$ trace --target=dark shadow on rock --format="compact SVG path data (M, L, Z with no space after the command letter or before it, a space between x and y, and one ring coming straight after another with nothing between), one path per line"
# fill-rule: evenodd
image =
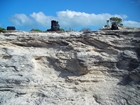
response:
M134 37L139 38L140 38L140 36L139 32L135 32L135 33Z
M133 71L130 71L126 74L122 76L122 80L117 84L120 85L127 85L136 84L140 84L140 66L136 67L138 68L131 70Z
M115 21L113 24L112 22L111 30L118 30L118 27Z
M69 61L67 62L67 64L66 64L66 68L63 68L61 67L61 62L57 59L47 57L47 59L49 61L49 65L53 68L54 68L54 70L56 70L56 71L60 71L61 73L59 74L59 77L66 78L67 76L80 76L81 74L78 73L78 71L72 71L72 69L75 69L76 70L77 67L74 67L73 65L71 65L72 62L74 64L74 61L72 61L71 62ZM71 66L72 68L69 67ZM70 63L68 64L68 63ZM72 66L73 66L73 67Z
M125 74L122 78L122 80L116 85L125 85L123 86L127 85L131 85L130 84L132 81L133 80L129 77L130 76Z
M139 58L140 60L140 48L137 48L136 51Z

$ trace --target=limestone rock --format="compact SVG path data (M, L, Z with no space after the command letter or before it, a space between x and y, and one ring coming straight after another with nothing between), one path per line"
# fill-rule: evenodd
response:
M78 32L70 32L58 33L54 32L40 33L18 32L14 32L0 33L0 105L139 105L140 103L140 36L140 29L136 29L125 30L102 30L91 32L86 33Z

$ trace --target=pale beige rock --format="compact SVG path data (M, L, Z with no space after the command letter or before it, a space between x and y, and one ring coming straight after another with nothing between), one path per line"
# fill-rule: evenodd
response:
M36 33L22 32L0 33L0 105L140 105L140 74L139 70L140 66L140 29L122 29L117 31L107 30L102 30L91 32L85 33L79 32L49 33Z

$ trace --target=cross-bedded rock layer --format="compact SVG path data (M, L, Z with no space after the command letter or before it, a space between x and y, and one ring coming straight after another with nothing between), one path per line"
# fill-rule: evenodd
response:
M83 33L81 32L71 32L57 33L53 32L43 33L16 32L6 33L1 33L0 36L0 105L139 105L140 103L140 36L140 30L119 30L115 31L105 30L99 31Z

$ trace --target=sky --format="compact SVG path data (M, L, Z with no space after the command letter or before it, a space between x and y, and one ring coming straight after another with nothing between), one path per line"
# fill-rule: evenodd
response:
M89 28L92 30L97 30L107 24L105 20L109 20L110 17L118 17L123 19L122 23L124 26L131 27L136 27L140 28L140 0L0 0L0 27L6 28L8 26L15 26L17 30L21 30L28 31L32 29L39 29L43 31L50 29L51 25L51 20L55 20L59 22L60 28L62 28L66 30L71 29L78 31L84 28Z

